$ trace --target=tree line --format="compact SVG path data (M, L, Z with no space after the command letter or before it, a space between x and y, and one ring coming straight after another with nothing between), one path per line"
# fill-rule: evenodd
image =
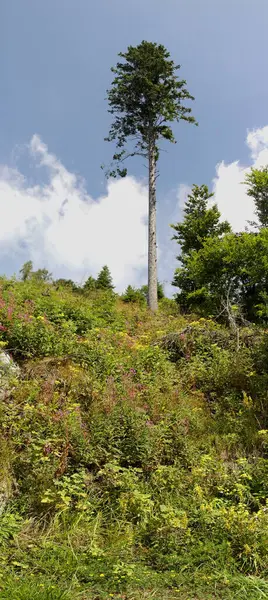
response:
M246 175L244 183L247 187L247 194L252 197L255 205L255 221L249 223L250 228L243 232L233 232L230 223L222 220L220 212L213 200L214 195L206 185L194 185L185 204L182 220L176 224L171 225L174 231L173 239L179 244L180 252L177 258L180 265L175 271L172 285L180 290L174 296L181 312L186 313L192 312L226 321L231 324L238 321L265 322L268 318L268 165L260 169L253 169ZM79 293L87 293L97 290L105 290L114 291L115 286L107 264L100 271L96 278L90 275L81 287L69 279L58 279L53 282L57 287L64 287ZM52 274L45 268L34 271L32 261L27 261L20 270L22 281L52 282ZM121 297L125 302L149 302L149 293L148 284L138 288L128 285ZM163 284L157 280L157 301L165 297Z
M71 291L81 293L88 293L103 290L113 292L115 288L110 270L107 265L103 266L96 278L91 275L88 277L83 285L79 285L71 279L60 278L53 281L52 273L51 273L45 268L41 268L34 271L33 266L33 262L30 260L23 264L19 272L20 274L20 278L23 282L30 281L37 283L53 283L58 290L60 287L68 289ZM141 302L148 299L148 286L144 285L139 288L128 285L125 291L122 295L122 299L126 302ZM163 284L158 281L157 284L157 291L158 301L165 297Z

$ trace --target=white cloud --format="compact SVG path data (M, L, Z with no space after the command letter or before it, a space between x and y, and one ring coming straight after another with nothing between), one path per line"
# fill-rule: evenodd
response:
M50 153L40 138L34 135L29 145L28 150L40 182L45 169L47 176L46 183L35 185L19 171L5 166L0 167L0 259L3 266L11 260L17 271L25 260L32 259L36 268L46 266L56 277L65 276L79 282L90 274L95 275L105 263L109 265L118 291L123 290L127 284L138 285L145 282L147 267L147 190L144 184L131 177L108 183L106 193L95 202L87 192L84 183L74 174L68 171L56 157ZM251 166L260 167L268 164L268 126L247 133L246 143L250 152L250 167L236 161L230 164L222 162L216 166L216 175L213 181L214 197L224 218L230 221L234 230L239 231L245 228L248 220L254 219L254 203L246 194L246 188L242 183ZM177 263L178 246L170 240L173 231L167 225L182 219L182 210L187 196L191 189L186 183L181 183L178 188L167 193L168 201L163 207L159 206L158 224L159 234L159 278L167 282L166 291L170 296L177 291L168 284L172 279Z
M255 220L253 200L246 194L246 186L242 184L251 167L259 168L268 164L268 126L247 132L246 143L250 152L250 166L246 166L241 164L237 161L228 164L223 161L216 166L216 176L213 180L212 185L215 195L211 202L217 203L223 219L227 219L231 224L234 231L240 231L249 228L248 221ZM163 256L161 270L167 273L166 279L171 281L175 270L178 266L176 258L179 253L179 247L167 237L163 246L162 252ZM176 223L183 219L183 208L188 195L191 191L191 186L185 183L181 183L177 188L177 192L173 193L177 200L170 212L169 222ZM166 287L166 293L171 296L177 291L169 283Z
M191 188L189 185L182 183L181 185L180 183L177 193L177 200L178 200L176 208L176 212L177 214L179 208L179 210L183 210L184 206L188 196L191 192Z
M48 184L31 185L21 173L5 166L0 169L0 243L1 255L12 256L19 268L21 264L21 242L27 245L27 257L33 260L35 267L45 266L59 275L62 268L65 275L79 281L90 274L95 275L104 264L108 264L118 290L122 290L129 283L138 284L147 262L147 231L145 222L147 215L147 191L145 186L131 177L116 181L108 182L107 193L96 201L88 195L83 183L74 174L69 172L54 155L49 152L46 146L36 134L32 139L28 149L34 161L35 168L45 167L48 177Z
M240 231L248 227L248 221L255 220L254 213L254 204L253 199L248 196L246 192L246 187L243 183L246 174L250 172L251 167L259 168L268 164L268 126L247 132L246 143L250 152L251 161L249 166L244 165L237 161L228 164L223 161L216 166L216 176L213 180L212 184L215 195L212 199L210 203L216 202L222 215L222 219L227 219L231 224L235 231ZM178 186L177 196L176 213L175 221L181 218L180 213L183 209L187 196L190 192L192 188L187 184L183 183Z
M268 126L248 132L246 140L246 143L250 151L251 161L250 166L240 165L239 160L229 164L222 162L216 166L216 176L213 182L213 190L215 193L214 201L217 203L223 218L228 220L235 231L243 231L248 224L247 222L255 219L254 214L254 201L246 194L246 186L242 184L245 178L246 173L250 172L250 167L254 167L259 168L268 164Z

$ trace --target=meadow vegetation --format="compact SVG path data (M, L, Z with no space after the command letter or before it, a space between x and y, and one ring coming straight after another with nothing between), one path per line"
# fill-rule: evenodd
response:
M154 315L148 311L142 292L117 296L111 287L90 285L82 290L63 280L56 282L42 276L28 276L24 280L0 279L0 348L8 352L21 369L18 377L10 373L9 385L0 396L0 597L4 600L41 600L154 599L207 600L217 599L262 600L268 597L267 571L268 523L268 407L267 403L268 363L268 330L256 324L238 325L239 333L225 324L199 315L181 315L176 301L161 298L159 311Z

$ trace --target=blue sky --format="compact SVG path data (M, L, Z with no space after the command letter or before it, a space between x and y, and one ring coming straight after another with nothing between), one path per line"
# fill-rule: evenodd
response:
M252 163L252 149L246 142L247 131L262 130L268 123L267 37L268 7L266 0L148 0L45 0L2 0L0 11L0 50L1 87L0 116L0 162L4 167L4 180L17 179L12 183L9 198L12 203L12 195L38 184L53 187L51 167L45 166L46 173L36 165L36 154L25 150L34 134L66 171L84 179L85 202L99 201L108 192L100 164L109 160L113 148L102 140L110 127L105 92L111 80L110 67L116 62L118 52L145 39L162 43L168 48L174 61L182 65L180 74L187 82L189 91L194 95L193 112L199 122L198 128L184 124L175 127L178 144L167 147L161 158L161 173L158 183L159 213L159 236L161 253L160 270L163 279L172 277L169 262L177 248L169 245L170 232L167 228L170 220L180 217L180 185L206 182L209 186L216 175L215 167L223 161L230 168L236 160L245 167ZM54 264L43 243L43 250L31 247L36 243L20 220L17 225L14 245L2 232L0 270L15 270L29 253L40 263L47 258L56 273L75 272L64 262L64 253ZM135 159L129 166L129 173L135 178L130 185L144 180L147 171ZM84 262L85 270L98 269L98 262L87 258ZM4 202L0 206L3 224L6 207ZM25 180L18 185L18 173L23 174ZM143 231L136 229L144 245ZM132 262L132 266L140 249L136 248ZM145 266L143 262L139 268L144 277ZM127 273L120 279L119 288L127 277ZM40 147L37 152L40 161ZM144 255L143 245L140 252Z

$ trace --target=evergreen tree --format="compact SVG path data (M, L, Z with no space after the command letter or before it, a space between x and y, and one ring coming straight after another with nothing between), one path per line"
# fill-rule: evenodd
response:
M102 268L102 269L99 274L96 281L96 289L108 289L113 291L114 287L111 274L109 269L107 265Z
M124 161L129 157L137 155L144 157L148 162L149 206L148 231L148 303L151 310L155 311L157 307L157 251L156 228L156 182L157 172L156 167L159 156L159 144L161 139L175 143L174 135L169 123L182 120L195 124L195 119L190 115L191 109L185 106L185 100L193 100L186 87L186 81L178 79L177 72L180 66L175 65L164 45L144 41L136 47L129 46L127 52L118 54L125 62L119 62L112 70L115 76L108 94L109 112L115 116L106 141L116 142L117 149L113 157L113 166L109 172L110 176L126 176L127 170L124 165ZM128 139L133 143L128 151L126 147Z
M126 290L124 294L122 295L122 299L123 301L129 303L127 302L139 303L141 304L145 302L145 297L141 290L137 289L136 289L130 285L129 285Z
M181 254L177 257L182 266L176 269L172 285L179 287L180 291L177 295L176 300L180 305L182 310L186 310L194 309L197 304L201 306L207 297L198 278L195 274L193 267L193 262L208 240L220 239L222 235L231 231L231 227L227 221L220 222L221 215L216 204L210 206L209 203L214 194L209 192L207 185L198 186L193 184L192 193L188 195L184 210L184 217L183 221L171 226L177 233L172 237L179 243L181 250Z
M84 291L87 292L91 291L96 289L96 279L91 276L89 276L84 285L83 288Z
M207 185L198 186L193 184L192 193L188 195L188 199L185 204L184 213L184 220L176 225L171 226L176 232L172 239L176 240L181 246L182 258L193 250L198 250L202 248L203 244L207 237L218 237L232 229L227 221L220 222L220 213L216 204L209 206L209 200L215 195L209 192Z

